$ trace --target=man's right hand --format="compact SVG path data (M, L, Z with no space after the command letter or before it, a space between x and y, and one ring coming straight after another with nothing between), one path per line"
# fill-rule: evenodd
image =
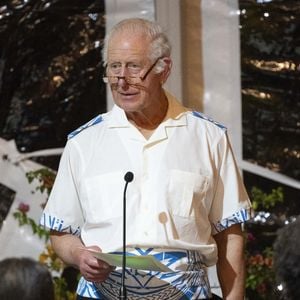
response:
M81 251L79 262L79 269L82 275L87 281L96 282L102 282L106 280L110 273L110 272L114 270L115 268L109 265L105 262L96 258L88 251L84 251L84 249L82 248L97 250L95 251L101 252L101 249L97 246L91 246L89 247L83 247L80 249Z
M57 255L63 260L63 262L76 268L79 269L82 275L87 281L96 282L102 282L106 280L110 273L114 268L105 262L98 259L93 256L89 251L85 251L85 249L92 249L98 251L102 250L97 246L93 246L85 247L79 237L66 233L51 230L50 234L50 238L52 246Z

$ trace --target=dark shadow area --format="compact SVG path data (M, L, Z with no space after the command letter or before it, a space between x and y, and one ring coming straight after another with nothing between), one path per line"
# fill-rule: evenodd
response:
M295 179L300 180L300 67L300 2L291 0L279 1L261 1L239 0L240 8L241 61L242 81L242 107L243 129L243 158L247 160L289 176Z
M0 126L0 136L7 140L15 139L19 152L28 152L43 149L63 147L66 141L67 134L92 118L99 113L106 111L106 90L101 78L103 73L101 59L101 50L105 32L104 1L79 0L73 1L63 0L41 1L37 0L15 1L1 1L0 10ZM57 169L59 157L43 157L35 159L41 163Z

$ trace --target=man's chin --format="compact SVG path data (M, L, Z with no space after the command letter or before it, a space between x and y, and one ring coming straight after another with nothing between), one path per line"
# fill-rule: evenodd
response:
M138 103L126 102L123 101L117 104L117 105L126 112L134 112L139 111L139 106L136 104Z

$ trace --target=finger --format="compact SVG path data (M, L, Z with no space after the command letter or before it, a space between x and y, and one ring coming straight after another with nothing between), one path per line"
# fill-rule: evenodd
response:
M106 270L102 269L96 270L98 271L94 270L86 271L82 274L85 279L89 281L96 282L101 282L106 280L111 272L111 271L115 269L115 268L112 267Z
M102 268L86 268L86 272L90 274L91 275L95 276L103 274L108 274L115 269L115 267L109 266L108 267Z

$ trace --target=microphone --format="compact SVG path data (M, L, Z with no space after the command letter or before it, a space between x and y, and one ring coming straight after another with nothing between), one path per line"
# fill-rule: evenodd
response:
M129 172L126 173L124 177L124 179L126 182L127 183L132 182L134 177L134 174L133 173L129 171Z
M120 297L119 299L123 299L127 300L127 294L125 284L125 278L126 258L126 192L128 184L128 183L133 181L134 176L132 172L128 171L124 176L125 184L123 195L123 242L122 261L122 276L121 280Z

